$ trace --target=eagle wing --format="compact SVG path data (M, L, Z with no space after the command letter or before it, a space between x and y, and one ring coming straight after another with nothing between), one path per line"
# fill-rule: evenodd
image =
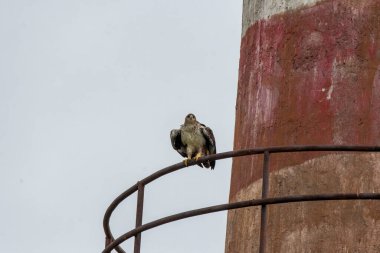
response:
M185 146L183 144L181 138L181 130L179 129L173 129L172 131L171 129L170 136L171 142L173 149L175 149L181 156L186 157L187 157Z
M208 127L203 124L201 124L201 131L206 141L206 147L207 155L217 154L216 153L216 144L214 135L212 130ZM215 165L215 160L213 161L208 161L211 167L211 169L214 169Z

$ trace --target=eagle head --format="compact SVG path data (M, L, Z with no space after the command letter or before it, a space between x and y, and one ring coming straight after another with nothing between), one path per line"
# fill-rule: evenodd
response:
M196 119L195 115L191 113L187 115L185 119L185 124L195 124L197 122Z

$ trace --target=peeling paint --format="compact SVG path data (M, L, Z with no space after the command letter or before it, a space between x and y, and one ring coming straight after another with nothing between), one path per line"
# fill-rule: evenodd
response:
M325 0L321 1L281 0L244 0L243 31L241 46L236 114L234 149L284 145L331 144L356 145L380 145L380 0ZM377 240L380 236L380 212L374 212L361 202L354 204L344 204L337 209L329 204L324 205L325 210L331 209L332 213L316 212L313 205L297 205L270 213L270 218L278 231L271 230L270 252L380 252L380 246ZM337 158L324 157L325 153L278 154L271 156L270 167L271 177L277 178L271 187L272 194L284 195L294 192L300 193L343 190L348 191L364 190L379 191L379 156L375 160L361 155L354 155L345 162ZM249 226L252 222L257 225L259 213L257 208L229 211L226 247L228 253L256 252L258 227ZM231 201L259 196L262 158L248 156L233 159L230 196ZM335 169L331 171L308 167L308 162ZM309 171L299 172L302 165L316 171L312 176ZM334 236L336 244L329 244L328 235ZM364 168L368 165L373 170L370 176ZM365 230L369 227L374 228L374 235ZM313 219L307 219L311 212ZM353 226L359 228L351 232ZM338 216L342 218L334 220Z
M380 58L375 57L369 53L380 51L380 39L373 41L373 38L380 38L380 2L375 0L357 2L341 0L319 2L314 6L299 9L263 20L259 20L250 27L242 39L241 48L239 82L236 111L235 139L234 148L239 149L263 146L302 144L344 144L375 145L380 143L380 133L377 129L380 124L380 89L378 84L377 69L380 64ZM232 183L239 178L239 184L231 184L231 196L241 187L252 182L260 177L260 170L245 172L246 167L260 167L260 161L250 157L233 160ZM301 154L291 159L273 159L273 170L289 165L299 163L314 156L306 154ZM356 8L360 8L360 12L352 12Z
M331 85L327 93L327 95L326 99L329 100L331 99L331 97L334 87L334 85Z

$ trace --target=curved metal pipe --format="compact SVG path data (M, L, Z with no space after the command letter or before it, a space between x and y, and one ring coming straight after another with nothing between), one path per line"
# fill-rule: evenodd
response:
M203 157L196 161L192 160L187 164L190 166L208 161L209 160L219 160L233 157L237 157L258 154L263 154L264 152L275 153L300 152L319 151L332 151L365 152L380 152L380 146L353 146L331 145L316 145L312 146L297 145L293 146L278 146L263 148L258 148L238 150L225 152ZM110 229L109 223L111 215L118 205L125 199L132 194L137 191L139 182L144 185L148 184L153 181L167 174L177 171L186 167L182 162L166 167L146 177L119 195L110 205L107 209L103 219L103 226L106 237L106 241L111 242L115 240ZM126 253L121 247L117 246L115 249L120 253Z
M347 193L345 194L329 194L307 195L296 195L283 197L269 198L254 200L243 201L234 203L217 205L193 210L180 213L169 216L147 223L132 230L122 235L105 248L101 253L109 253L117 246L123 242L139 233L153 228L159 226L176 221L187 218L221 211L263 205L270 205L297 202L322 201L341 200L369 200L380 199L380 193Z

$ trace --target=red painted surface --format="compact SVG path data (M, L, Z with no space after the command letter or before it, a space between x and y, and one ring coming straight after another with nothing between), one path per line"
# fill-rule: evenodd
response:
M303 144L362 144L370 145L380 144L380 0L361 1L335 0L322 2L314 6L274 16L269 19L256 22L247 31L242 40L236 115L235 138L234 149L267 146ZM253 157L235 158L233 164L230 198L232 199L238 191L261 177L261 159ZM296 155L275 155L271 162L271 171L288 166L294 165L321 154L300 154Z

